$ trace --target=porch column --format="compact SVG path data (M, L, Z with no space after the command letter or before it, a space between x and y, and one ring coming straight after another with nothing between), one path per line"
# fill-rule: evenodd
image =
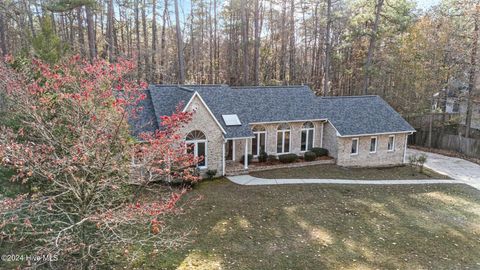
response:
M226 147L227 146L225 146L227 142L227 140L224 140L224 143L222 145L222 176L225 176L225 162L226 156L225 158L226 149L225 151Z
M245 144L244 159L244 169L247 170L248 168L248 138L245 139Z
M235 141L236 140L232 139L232 161L235 161L236 152L235 148L236 150L235 145Z

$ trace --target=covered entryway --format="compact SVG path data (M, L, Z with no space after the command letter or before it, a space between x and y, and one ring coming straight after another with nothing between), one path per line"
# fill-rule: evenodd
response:
M242 161L242 156L248 157L249 153L250 155L252 138L248 137L249 138L242 138L226 139L224 146L224 162L225 175L234 172L239 173L243 173L248 171L248 158L246 158Z

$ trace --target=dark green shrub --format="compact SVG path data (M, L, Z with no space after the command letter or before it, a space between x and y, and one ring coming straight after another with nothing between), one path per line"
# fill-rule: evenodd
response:
M305 152L304 156L304 160L307 161L314 161L317 157L316 153L309 151L307 152Z
M258 161L261 162L266 162L268 158L268 154L265 152L261 152L258 157Z
M208 179L211 180L217 175L217 170L207 170L206 173Z
M253 155L249 154L248 155L248 164L250 164L253 159ZM240 160L241 163L244 163L245 156L243 155Z
M324 148L315 147L311 149L311 152L314 152L317 156L318 157L324 156L328 156L328 150Z
M298 158L299 157L295 154L282 154L284 155L279 155L278 158L280 162L285 163L291 163L295 162Z
M275 162L277 160L277 156L273 155L268 155L267 160L270 162Z

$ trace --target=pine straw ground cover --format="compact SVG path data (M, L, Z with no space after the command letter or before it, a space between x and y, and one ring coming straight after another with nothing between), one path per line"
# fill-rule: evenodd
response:
M450 179L449 177L435 172L426 168L425 167L421 173L418 168L415 168L409 165L392 167L370 168L350 168L333 165L315 165L303 167L279 169L249 173L253 176L261 178L274 179L285 178L289 179L293 178L306 179L350 179L373 180L384 180L421 179Z
M136 247L130 251L138 254L137 260L127 265L117 262L127 269L340 269L480 269L480 191L465 185L411 185L407 186L299 185L267 186L239 186L223 178L198 184L183 200L194 202L184 209L184 214L175 217L168 223L180 231L190 231L187 244L174 250L152 254L152 247Z

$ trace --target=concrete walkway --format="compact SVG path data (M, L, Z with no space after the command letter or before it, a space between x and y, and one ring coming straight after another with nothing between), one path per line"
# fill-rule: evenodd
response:
M228 179L237 184L242 185L272 185L295 184L352 184L375 185L401 185L424 184L457 184L462 183L467 184L479 190L480 190L480 165L461 159L449 157L437 154L429 153L411 149L408 148L407 155L419 155L423 153L428 157L425 166L430 169L449 176L455 180L432 179L424 180L363 180L325 179L266 179L254 177L249 175L229 176Z
M295 184L352 184L375 185L396 185L427 184L446 184L459 183L459 180L438 180L434 179L422 180L358 180L336 179L269 179L259 178L248 175L241 175L237 176L227 176L233 182L240 185L272 185Z

